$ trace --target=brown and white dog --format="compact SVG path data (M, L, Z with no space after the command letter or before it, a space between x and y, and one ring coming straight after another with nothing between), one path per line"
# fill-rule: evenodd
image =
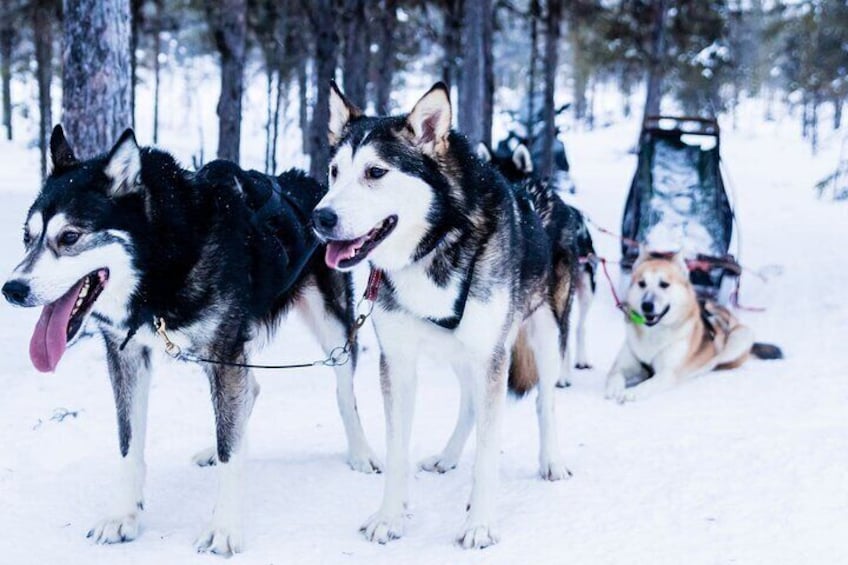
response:
M606 397L621 402L637 400L667 389L680 382L711 371L739 367L751 354L761 359L782 359L782 353L777 346L755 343L752 330L740 323L729 310L713 302L699 303L694 288L690 282L688 269L681 255L665 256L643 253L635 264L626 302L630 311L626 318L626 339L609 373L606 385ZM628 383L638 383L628 388Z

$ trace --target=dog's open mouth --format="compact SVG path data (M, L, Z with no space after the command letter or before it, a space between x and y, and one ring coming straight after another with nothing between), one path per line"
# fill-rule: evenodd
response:
M325 258L327 266L334 269L339 268L349 268L359 263L392 232L397 223L397 215L392 215L380 222L366 234L353 240L332 240L327 243Z
M64 295L52 303L45 305L33 333L30 344L30 357L36 369L42 372L50 372L54 371L66 349L68 344L78 333L86 316L105 287L109 274L108 269L100 269L85 276Z
M650 327L655 325L668 313L670 309L670 305L667 305L663 311L658 314L643 314L645 319L645 325Z

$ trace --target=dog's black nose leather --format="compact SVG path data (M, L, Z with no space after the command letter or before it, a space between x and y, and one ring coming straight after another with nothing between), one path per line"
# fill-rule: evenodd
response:
M30 289L29 285L19 280L12 280L5 283L2 288L2 292L8 302L17 305L23 305L27 299L30 293Z
M645 314L649 314L653 313L654 309L654 305L653 302L643 302L641 305L642 310Z
M316 209L313 213L313 221L315 228L322 232L326 232L333 229L338 223L338 215L330 208L324 208Z

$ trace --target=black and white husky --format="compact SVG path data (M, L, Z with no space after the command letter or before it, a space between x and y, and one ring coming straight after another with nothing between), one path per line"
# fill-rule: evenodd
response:
M549 182L541 179L535 174L531 154L527 147L520 142L509 155L502 155L497 152L492 152L486 144L481 142L477 147L477 153L481 160L492 163L509 181L520 185L527 191L550 196L544 200L548 207L538 212L550 215L546 225L555 245L564 246L563 253L572 253L580 264L575 279L574 289L579 306L576 330L576 355L574 365L577 369L590 369L586 348L586 320L596 291L596 275L598 262L595 252L592 238L583 215L578 209L564 202L556 193L556 186L546 187ZM557 386L564 387L569 386L571 363L564 351L563 371Z
M465 138L451 130L451 107L446 86L439 83L423 96L408 115L392 117L366 117L333 85L331 95L329 191L314 210L313 222L317 231L327 242L326 263L344 271L368 259L373 272L382 272L373 319L381 350L380 373L385 406L387 438L386 484L382 506L361 528L367 539L383 544L403 534L409 472L409 443L416 388L416 362L422 349L433 347L451 362L460 382L461 403L457 426L442 453L422 463L423 469L443 472L455 466L475 422L477 443L472 489L466 523L458 539L464 548L482 548L497 542L494 515L501 427L508 380L511 389L524 393L538 384L538 409L540 432L540 476L552 481L570 476L559 456L554 410L554 387L560 375L560 336L567 319L573 266L552 260L551 245L532 195L509 184L493 167L480 161Z
M24 229L25 256L3 288L7 300L19 306L44 306L29 345L32 362L41 371L54 371L67 347L77 339L88 320L101 331L106 346L108 366L117 408L119 444L122 463L121 491L113 514L96 524L88 535L101 544L128 541L138 536L143 497L145 427L152 351L163 346L155 333L154 320L164 322L168 337L186 352L232 365L206 364L215 415L217 446L195 457L198 464L218 463L220 485L214 516L197 541L197 550L229 555L242 547L241 490L245 428L259 389L250 370L232 364L249 364L249 347L256 336L272 330L287 311L298 308L326 351L345 343L354 322L351 279L324 266L321 253L311 256L317 242L309 225L310 212L326 190L297 170L272 178L223 161L212 162L194 174L182 169L168 153L140 147L128 130L107 155L79 162L58 125L50 141L54 168L28 214ZM337 369L338 401L348 436L350 464L361 471L380 469L365 439L356 410L352 362Z

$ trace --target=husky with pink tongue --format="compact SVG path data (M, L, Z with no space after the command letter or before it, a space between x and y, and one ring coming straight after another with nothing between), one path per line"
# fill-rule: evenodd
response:
M31 338L29 353L34 367L41 372L55 372L69 346L89 331L101 332L106 346L108 370L116 402L121 460L120 489L114 510L87 533L98 544L130 541L139 535L143 496L146 405L154 349L165 349L155 330L160 322L182 351L210 361L201 365L209 379L215 417L216 445L194 457L197 465L217 465L220 483L214 515L195 543L198 551L229 555L242 549L241 487L245 430L259 388L249 368L248 346L255 335L269 335L290 310L299 310L324 353L306 353L319 358L350 340L355 322L351 276L329 269L324 262L325 252L310 226L310 214L326 189L300 171L292 170L275 177L243 170L233 163L214 160L195 173L183 169L165 152L138 146L131 129L124 133L109 153L89 160L78 160L59 125L50 140L53 169L29 211L24 228L25 255L1 290L12 305L43 308ZM361 472L379 472L381 466L366 441L356 408L352 382L357 352L353 346L350 363L335 367L339 407L348 440L348 464Z
M314 229L326 243L325 264L343 272L367 262L375 273L368 288L376 298L372 316L381 351L381 387L384 397L387 439L386 480L382 504L360 529L368 540L383 544L404 535L408 512L409 446L417 376L416 367L420 353L437 351L440 360L446 360L460 379L460 411L454 431L442 452L420 463L423 470L444 473L458 465L465 443L475 426L477 441L472 485L465 525L456 539L463 548L484 548L497 542L496 505L500 429L507 388L519 395L537 388L540 433L539 472L544 480L556 481L571 475L559 456L554 410L554 386L561 373L561 345L565 341L576 261L570 254L557 253L551 237L560 235L537 211L554 196L546 186L529 194L523 187L510 185L493 167L477 158L467 138L451 129L451 106L446 85L439 83L423 96L407 115L371 117L355 106L333 85L330 94L329 138L331 149L328 192L313 212Z

